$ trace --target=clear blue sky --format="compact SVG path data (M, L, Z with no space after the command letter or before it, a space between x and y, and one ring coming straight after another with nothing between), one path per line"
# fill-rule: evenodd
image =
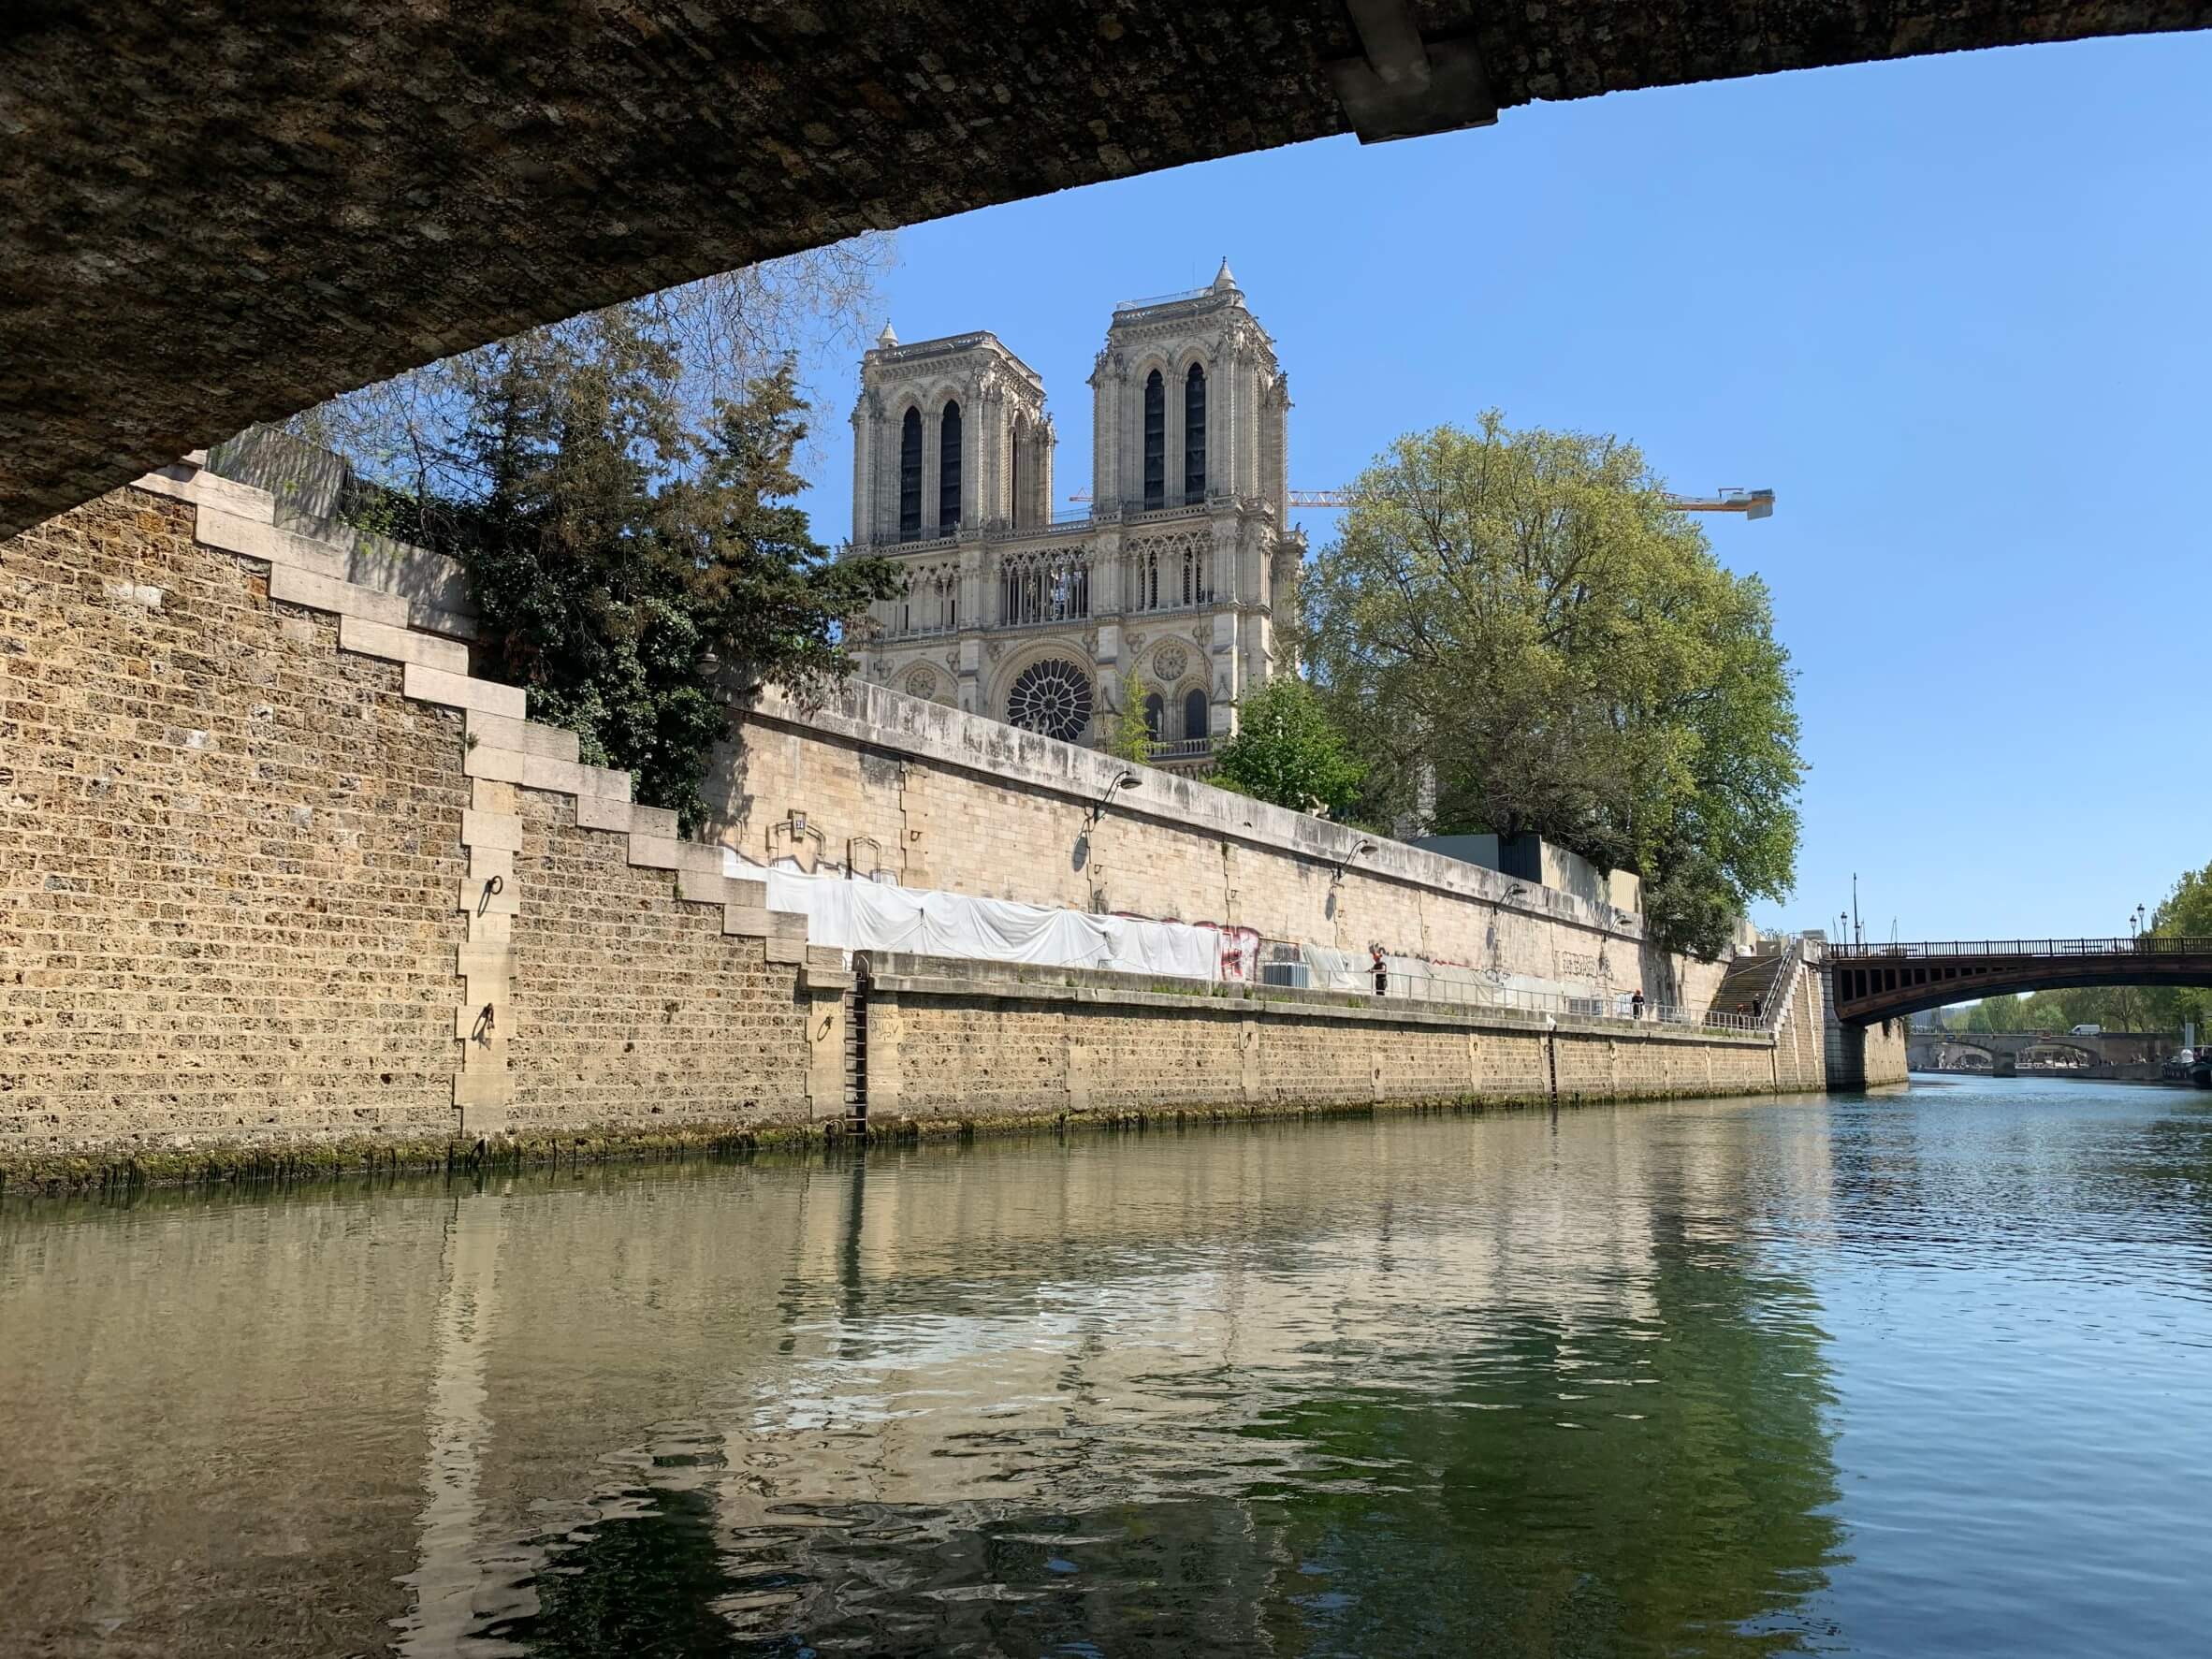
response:
M888 310L905 340L988 327L1043 375L1060 433L1058 493L1088 487L1089 369L1115 301L1203 284L1225 253L1290 374L1292 483L1316 488L1346 481L1394 434L1501 407L1513 423L1613 431L1637 442L1676 488L1771 485L1781 506L1768 521L1708 520L1718 555L1766 578L1797 670L1809 775L1797 895L1760 921L1831 928L1857 871L1869 938L1933 938L2107 934L2212 853L2212 778L2205 701L2212 688L2212 563L2198 490L2212 430L2212 36L2196 34L1986 52L1519 108L1487 130L1368 148L1335 139L1000 207L901 232ZM822 483L808 502L826 540L849 527L851 365L821 373ZM1317 546L1334 516L1302 516Z

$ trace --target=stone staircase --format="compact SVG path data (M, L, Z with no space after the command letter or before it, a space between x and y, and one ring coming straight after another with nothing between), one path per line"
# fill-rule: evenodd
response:
M1771 1030L1780 1018L1790 989L1790 972L1800 955L1797 940L1788 940L1773 951L1740 958L1733 963L1715 992L1710 1011L1717 1013L1735 1013L1740 1008L1747 1010L1755 1004L1759 1010L1758 1026Z

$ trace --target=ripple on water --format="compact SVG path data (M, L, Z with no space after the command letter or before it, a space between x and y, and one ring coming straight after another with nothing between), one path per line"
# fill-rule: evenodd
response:
M0 1648L58 1653L365 1651L388 1637L407 1653L1964 1653L2186 1652L2205 1627L2212 1438L2201 1433L2212 1244L2207 1117L2186 1095L2030 1083L1850 1102L1710 1103L1483 1118L1425 1118L889 1156L827 1165L610 1171L544 1181L0 1214L0 1386L16 1433L0 1440Z

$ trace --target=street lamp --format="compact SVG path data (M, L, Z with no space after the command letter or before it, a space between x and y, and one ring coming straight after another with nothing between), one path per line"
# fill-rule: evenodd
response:
M1102 821L1103 814L1117 792L1137 788L1142 780L1134 770L1125 770L1113 780L1089 810L1088 817L1091 825L1096 826Z

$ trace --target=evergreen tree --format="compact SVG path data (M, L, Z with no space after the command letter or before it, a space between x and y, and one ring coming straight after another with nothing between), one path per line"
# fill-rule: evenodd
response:
M639 802L675 808L688 829L706 814L700 789L715 742L727 735L726 703L774 680L805 699L851 667L838 622L893 589L895 573L880 558L836 562L811 536L804 513L791 502L802 487L793 464L805 413L789 363L749 384L741 400L718 402L709 430L692 434L682 421L678 354L623 307L558 330L523 336L476 358L457 386L466 406L457 470L474 488L425 517L457 527L449 545L465 565L493 673L530 691L533 716L578 733L586 761L634 771Z
M1107 731L1102 748L1104 752L1135 764L1148 764L1158 740L1147 719L1145 709L1147 699L1159 694L1157 687L1141 676L1133 676L1123 687L1120 706Z

